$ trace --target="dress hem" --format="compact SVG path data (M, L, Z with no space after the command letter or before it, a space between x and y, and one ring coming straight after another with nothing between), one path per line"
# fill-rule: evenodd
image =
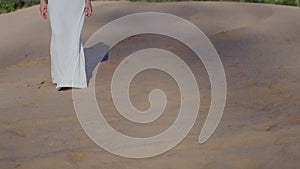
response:
M64 87L78 88L81 89L89 87L86 85L68 85L62 84L64 85L58 85L57 84L56 89Z

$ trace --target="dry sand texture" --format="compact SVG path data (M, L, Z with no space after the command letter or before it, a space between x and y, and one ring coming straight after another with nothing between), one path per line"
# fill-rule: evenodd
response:
M92 169L198 169L202 168L243 169L277 168L296 169L300 167L300 66L300 12L300 8L268 5L233 3L193 2L167 3L94 2L94 16L86 21L83 33L83 40L86 41L96 30L110 21L125 15L137 12L154 11L171 13L189 20L200 28L210 39L219 53L225 69L228 86L228 96L223 118L218 128L209 141L204 144L198 144L197 139L207 113L210 99L210 85L207 74L201 62L186 46L169 38L155 35L136 36L123 41L110 52L109 61L105 62L97 75L96 95L108 121L117 130L126 134L140 137L156 134L166 129L174 120L178 111L178 89L172 78L157 71L148 71L136 77L131 86L131 100L138 109L146 109L149 105L146 99L149 91L154 87L161 87L169 98L165 114L152 124L144 126L131 123L118 114L111 101L110 90L110 80L114 69L122 59L132 51L147 47L159 47L172 51L185 60L193 71L199 83L201 95L201 106L196 124L186 138L175 148L159 156L147 159L128 159L115 156L96 146L87 136L77 120L72 101L72 91L57 92L50 81L50 66L49 54L50 30L48 22L41 19L38 12L38 5L7 14L0 15L0 114L0 169L17 169L72 169L77 168Z

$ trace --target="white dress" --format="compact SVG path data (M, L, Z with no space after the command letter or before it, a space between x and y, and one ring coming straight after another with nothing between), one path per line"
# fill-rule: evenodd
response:
M87 83L85 67L85 59L84 52L81 39L81 33L84 22L85 16L85 0L48 0L48 10L50 23L52 32L51 39L50 56L51 54L51 72L52 82L56 84L56 88L66 87L85 88L87 87Z

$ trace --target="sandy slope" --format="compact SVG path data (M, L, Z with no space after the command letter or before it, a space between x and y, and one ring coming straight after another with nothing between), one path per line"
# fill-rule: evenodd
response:
M149 71L138 76L132 83L132 102L142 110L149 106L146 100L148 92L153 86L162 88L171 99L163 116L159 120L145 126L138 126L122 118L112 106L110 92L110 79L114 69L123 57L135 50L146 47L160 47L172 51L184 59L194 72L199 83L201 95L201 107L197 121L187 138L172 150L162 155L147 159L136 160L117 157L96 146L87 136L80 126L73 107L71 91L57 92L50 81L49 61L49 41L50 31L48 22L39 18L37 6L2 15L0 15L0 73L0 114L0 168L27 168L66 168L136 169L155 168L160 169L239 168L300 168L300 98L299 94L300 84L300 35L299 8L267 5L227 3L195 2L154 4L122 2L95 2L94 16L86 21L83 37L85 41L100 27L112 20L127 14L146 11L157 11L175 14L189 20L206 33L218 51L225 68L228 85L228 98L223 118L213 137L204 144L198 144L197 139L208 110L210 95L210 86L206 72L202 64L190 50L174 40L155 35L138 36L125 40L113 49L110 54L111 61L105 63L97 76L96 93L99 103L106 114L108 120L118 131L135 136L147 136L156 134L164 130L172 123L178 110L178 90L170 77L155 71Z

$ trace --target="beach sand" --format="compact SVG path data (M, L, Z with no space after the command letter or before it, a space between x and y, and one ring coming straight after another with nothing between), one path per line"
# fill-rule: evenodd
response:
M50 29L48 21L42 20L39 15L38 6L31 7L14 12L0 15L0 95L0 114L0 169L74 169L78 168L93 169L205 169L213 168L230 169L258 169L262 168L277 169L296 169L300 167L300 56L300 8L270 5L240 3L200 2L157 3L109 2L94 2L94 16L86 20L82 36L84 43L99 28L109 22L122 16L138 12L165 12L185 18L200 28L212 42L219 54L225 70L228 90L226 104L222 120L212 137L204 144L198 144L198 138L209 108L211 90L207 73L200 60L184 45L172 39L156 35L134 36L123 41L111 50L108 61L103 64L97 75L96 86L96 95L100 106L111 125L120 132L133 136L145 137L157 134L169 127L175 119L179 108L179 91L172 78L160 72L151 70L139 75L132 81L131 98L134 105L142 111L150 106L147 100L149 90L156 86L162 88L170 98L164 115L155 122L143 126L130 122L119 115L111 100L110 89L111 76L120 61L132 51L149 47L159 47L172 51L185 60L195 74L201 92L201 105L196 123L186 138L178 145L166 153L148 159L129 159L113 155L99 147L89 138L81 127L74 109L71 90L57 92L50 79L50 60L49 53Z

